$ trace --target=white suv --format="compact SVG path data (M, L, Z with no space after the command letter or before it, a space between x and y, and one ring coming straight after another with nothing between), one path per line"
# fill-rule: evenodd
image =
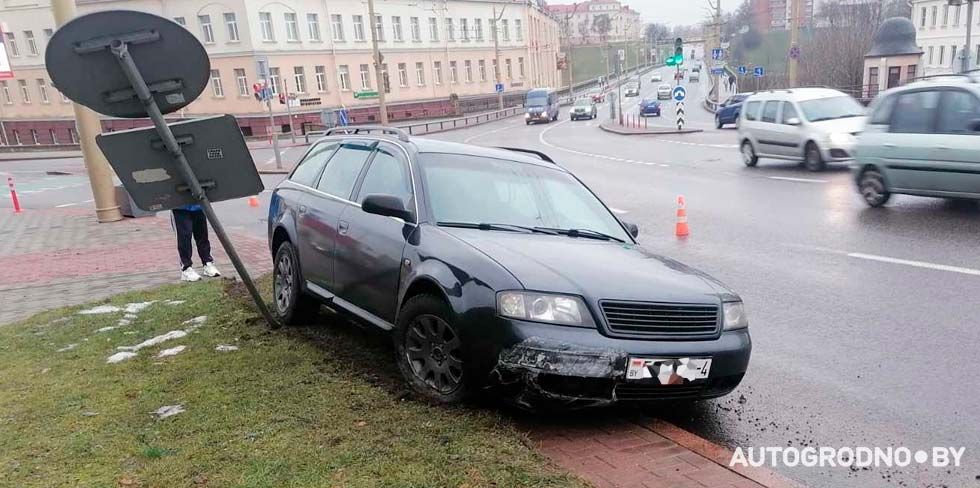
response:
M866 121L865 108L853 98L837 90L822 88L802 88L797 89L760 92L753 94L743 103L738 125L738 134L744 164L751 167L756 165L759 158L767 158L802 161L810 171L821 171L828 162L848 161L852 159L856 136L864 127Z

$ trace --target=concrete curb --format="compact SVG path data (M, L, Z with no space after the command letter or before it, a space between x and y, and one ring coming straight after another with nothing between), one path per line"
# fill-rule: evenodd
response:
M805 486L770 470L761 467L729 466L733 451L713 443L705 439L662 420L653 420L640 425L719 465L767 488L805 488Z
M698 133L703 132L703 129L685 129L681 130L664 128L665 129L629 129L625 128L621 129L614 125L607 125L607 123L600 123L599 128L607 132L625 136L648 135L660 135L683 134Z

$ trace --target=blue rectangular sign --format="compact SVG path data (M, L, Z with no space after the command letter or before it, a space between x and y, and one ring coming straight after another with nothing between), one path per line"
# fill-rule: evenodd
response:
M495 90L497 93L501 93L504 92L504 84L500 83L499 83L495 85Z
M722 74L724 73L724 69L719 67L717 67L711 69L711 74L718 75Z
M764 69L762 66L758 66L754 68L753 73L755 77L763 77L764 75Z

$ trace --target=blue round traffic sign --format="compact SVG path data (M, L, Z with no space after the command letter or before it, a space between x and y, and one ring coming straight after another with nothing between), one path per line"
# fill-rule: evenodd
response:
M685 100L686 96L686 89L682 86L675 86L672 91L672 99L676 102L681 102Z

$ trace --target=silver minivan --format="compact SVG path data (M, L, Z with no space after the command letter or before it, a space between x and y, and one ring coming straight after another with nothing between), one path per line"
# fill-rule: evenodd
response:
M860 194L870 207L885 205L892 193L960 199L980 199L980 77L973 75L951 75L935 77L884 92L872 104L867 127L858 139L855 151L854 177Z
M866 120L864 107L853 98L840 91L824 88L802 88L798 89L776 90L754 93L743 102L738 124L739 141L744 164L750 167L755 166L760 158L766 158L800 161L811 171L821 171L829 162L841 162L851 160L856 137L863 128Z

